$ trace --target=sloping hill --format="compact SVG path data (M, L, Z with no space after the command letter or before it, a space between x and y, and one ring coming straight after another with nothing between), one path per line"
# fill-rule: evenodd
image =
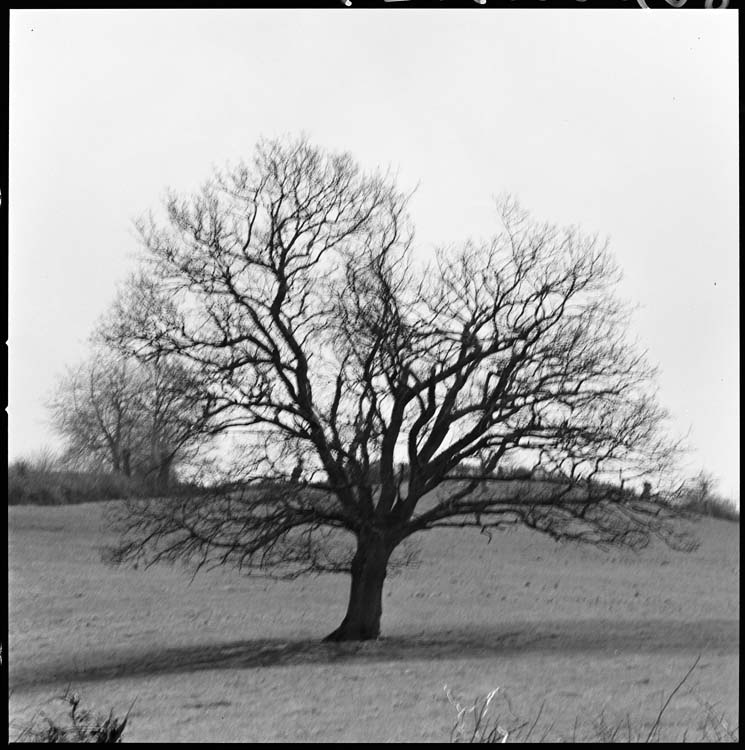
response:
M181 568L111 569L100 563L99 547L106 541L101 503L61 507L9 507L9 663L12 717L17 719L71 682L88 700L125 711L137 695L126 740L430 740L446 740L455 715L443 692L443 683L470 698L499 686L506 689L516 713L530 719L544 701L543 719L554 722L553 733L569 733L576 716L630 716L650 724L659 710L662 692L671 690L699 653L702 657L695 674L664 715L671 729L689 727L699 698L713 702L737 720L739 633L739 524L709 519L697 523L701 548L687 555L656 544L639 554L563 545L524 529L495 534L491 542L474 531L443 530L418 537L420 564L388 579L384 602L383 639L376 643L330 645L318 641L342 619L348 586L344 577L320 577L281 583L247 578L224 568L192 577Z

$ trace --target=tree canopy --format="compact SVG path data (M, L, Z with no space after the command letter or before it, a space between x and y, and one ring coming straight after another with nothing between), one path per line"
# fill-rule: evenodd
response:
M314 569L351 572L350 606L333 639L369 639L379 635L383 581L394 550L412 534L443 526L474 526L487 531L518 523L560 539L641 547L656 535L675 547L692 543L673 521L677 511L657 493L638 493L643 478L659 484L676 452L665 434L665 414L654 399L654 370L627 336L628 309L613 293L619 275L605 242L578 229L537 222L511 197L497 204L498 231L491 240L425 255L416 250L407 199L389 175L364 172L348 154L327 153L304 140L260 142L253 160L216 173L194 196L169 195L164 216L150 215L138 224L146 254L142 274L117 301L108 335L137 359L175 363L199 373L203 409L213 434L241 432L245 447L233 481L210 484L201 494L162 502L132 501L121 520L123 535L115 559L189 559L197 565L228 563L287 576ZM517 459L532 465L533 481L510 479L499 468ZM335 540L346 531L353 544L343 555Z

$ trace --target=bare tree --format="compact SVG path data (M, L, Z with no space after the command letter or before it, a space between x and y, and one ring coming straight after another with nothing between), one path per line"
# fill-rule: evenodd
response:
M53 428L66 439L66 462L89 468L107 466L114 472L131 476L131 454L137 418L137 395L139 390L133 364L99 349L88 361L68 370L60 379L50 405Z
M114 472L141 479L159 493L168 490L175 462L190 459L208 440L206 434L205 402L198 379L183 366L155 360L145 363L97 341L92 358L62 376L50 405L53 425L66 440L66 462L89 469L100 469L103 465Z
M141 364L142 378L138 401L139 413L138 427L139 444L137 470L157 492L162 493L169 491L175 463L192 460L210 440L207 413L209 402L203 398L200 381L194 374L178 364L155 360Z
M364 174L348 155L328 154L304 142L260 143L253 162L220 172L190 199L170 195L165 222L151 216L140 224L150 283L140 285L141 300L118 311L119 335L141 358L158 357L200 368L214 431L240 430L248 437L238 481L209 488L200 496L160 503L132 502L121 520L123 535L114 560L186 558L196 565L232 563L243 569L290 576L309 571L346 571L352 575L347 613L329 640L371 639L379 636L383 584L395 549L412 534L439 527L476 527L486 531L517 523L555 537L597 544L643 546L655 535L681 548L692 543L672 522L676 512L655 494L641 499L629 483L665 471L674 451L661 432L665 416L652 397L653 370L625 339L626 311L611 293L618 274L603 243L576 230L536 223L509 198L497 207L503 230L485 245L469 243L455 253L440 252L427 266L416 265L406 199L387 176ZM526 456L544 471L534 482L497 480L500 463ZM348 553L339 543L340 533L353 541Z

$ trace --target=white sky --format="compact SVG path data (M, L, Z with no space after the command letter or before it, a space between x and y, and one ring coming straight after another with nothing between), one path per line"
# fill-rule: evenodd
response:
M116 283L132 269L137 248L130 221L160 203L167 187L190 191L208 177L212 166L251 156L257 137L305 132L317 144L351 152L366 167L393 166L403 187L419 186L411 205L419 252L495 232L493 196L511 191L538 217L606 234L625 275L622 293L642 306L634 321L635 331L661 370L661 401L673 413L675 431L690 433L692 471L704 467L720 477L722 491L739 499L738 176L737 12L729 11L500 10L485 8L422 10L397 8L288 11L12 11L10 17L10 137L9 458L59 445L48 426L45 404L63 367L87 356L87 336L114 296Z

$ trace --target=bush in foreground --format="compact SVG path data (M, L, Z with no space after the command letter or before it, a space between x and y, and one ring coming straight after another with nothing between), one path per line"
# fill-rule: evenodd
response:
M79 694L68 690L57 699L67 705L64 714L52 717L40 712L33 717L27 725L22 728L11 742L74 743L120 743L129 718L131 707L124 717L116 717L112 709L107 716L81 707Z
M473 701L471 705L462 705L445 685L445 691L449 701L457 711L457 718L451 730L451 743L519 743L553 741L564 742L618 742L641 743L674 742L739 742L739 725L733 727L725 715L717 712L712 704L699 699L701 710L699 715L690 717L696 736L687 728L680 737L664 736L662 729L662 718L672 699L692 674L699 661L700 655L683 678L665 699L657 716L651 727L633 726L630 714L619 720L609 721L604 713L588 724L579 717L576 718L571 736L552 735L553 723L547 726L541 721L544 705L542 704L533 720L523 720L514 713L509 696L499 687Z

